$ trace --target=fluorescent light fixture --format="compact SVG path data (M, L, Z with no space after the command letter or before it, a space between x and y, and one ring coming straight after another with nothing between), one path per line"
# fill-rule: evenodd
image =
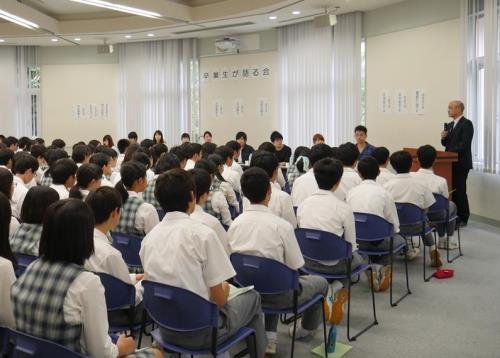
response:
M273 15L274 16L269 16L269 20L276 20L277 18L277 16Z
M74 41L78 41L77 42L82 40L79 38L74 38Z
M2 18L8 21L24 27L27 28L31 29L35 29L39 28L39 25L30 21L12 14L6 11L0 9L0 18Z
M51 41L53 42L57 42L60 41L56 38L52 38Z
M149 37L153 37L156 36L152 33L148 33L147 36Z
M161 17L161 14L154 12L140 9L123 5L112 3L107 1L97 0L71 0L71 1L84 4L89 5L95 6L108 9L127 13L135 15L153 18L157 18Z
M291 14L295 15L299 15L302 13L300 11L296 10L291 12L293 13Z
M4 39L0 39L0 43L2 43L6 41Z
M132 35L125 35L125 38L128 39L132 38Z

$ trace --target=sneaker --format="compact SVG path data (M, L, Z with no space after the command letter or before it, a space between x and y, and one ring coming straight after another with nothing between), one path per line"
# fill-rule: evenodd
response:
M441 238L439 238L438 244L438 248L441 249L447 249L447 242L445 237ZM458 249L458 242L450 241L449 244L449 248L450 250L454 250Z
M264 353L271 355L275 355L277 350L277 339L275 338L268 338L267 341L266 352Z
M442 266L442 261L438 250L433 250L430 252L431 266L437 268L438 268Z
M371 280L370 277L370 271L365 271L366 273L368 283L370 288L373 284L373 291L378 292L379 290L379 286L378 271L374 269L373 270L371 273Z
M387 265L388 266L384 266L382 270L382 277L380 281L379 287L379 291L383 291L387 290L390 286L391 280L391 267Z
M418 248L409 248L407 251L406 256L408 261L412 261L413 260L419 255L420 251Z
M347 288L342 288L336 292L331 314L329 321L331 324L335 324L336 325L340 323L342 321L344 312L344 306L346 303L348 299L348 292Z
M302 322L300 318L297 322L297 325L295 334L295 338L298 339L304 338L310 336L312 333L312 331L304 329L302 326ZM293 326L292 324L289 328L289 333L290 337L293 337Z

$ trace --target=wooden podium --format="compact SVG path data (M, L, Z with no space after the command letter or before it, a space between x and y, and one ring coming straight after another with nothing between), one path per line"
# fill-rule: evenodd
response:
M454 152L437 151L437 157L433 167L435 174L443 177L447 180L449 192L452 188L452 163L457 162L458 160L458 154ZM420 167L417 158L417 148L404 148L403 150L411 154L413 159L411 171L417 171Z

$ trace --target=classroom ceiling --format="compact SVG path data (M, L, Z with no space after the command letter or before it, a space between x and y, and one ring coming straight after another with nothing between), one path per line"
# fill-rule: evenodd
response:
M0 0L0 12L4 11L36 24L39 28L29 29L0 18L0 45L68 46L109 44L150 40L195 37L211 37L260 31L309 20L327 11L338 14L356 11L367 11L404 1L402 0L223 0L106 0L107 4L111 3L148 11L157 14L153 18L136 15L81 3L89 0Z

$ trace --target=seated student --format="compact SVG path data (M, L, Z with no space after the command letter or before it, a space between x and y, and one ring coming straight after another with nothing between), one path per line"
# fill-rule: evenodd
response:
M42 186L38 186L30 189L27 194L22 207L20 219L21 223L17 229L11 232L10 243L13 252L27 255L38 256L40 239L41 237L43 218L47 208L53 203L59 200L59 195L54 189Z
M224 161L220 155L216 154L211 154L207 159L213 166L214 174L213 172L211 191L215 193L218 192L222 193L226 203L233 207L236 213L239 213L240 209L240 205L233 187L222 175L224 168ZM215 194L209 198L215 211L220 213L222 217L220 219L223 224L229 226L231 221L226 220L225 214L226 212L226 206L223 202L222 198L219 194ZM205 208L208 212L213 215L212 211L206 207ZM229 212L229 208L227 208L227 212ZM211 171L208 172L212 175Z
M313 167L315 163L324 158L331 158L333 154L331 147L325 144L319 144L312 146L310 154L310 163L308 172L296 179L293 186L291 195L292 199L293 205L297 207L306 199L319 189L316 180L314 176Z
M243 175L241 181L243 193L251 202L251 206L234 221L228 232L232 252L258 256L276 260L286 265L296 271L304 265L304 260L297 242L292 225L285 220L278 217L269 210L268 205L271 198L271 189L270 178L263 169L255 167L246 170ZM298 299L299 305L316 294L326 295L328 290L328 283L323 277L308 275L299 277L300 293ZM318 327L321 322L322 309L320 304L316 304L304 312L301 324L298 324L296 335L297 338L305 337ZM276 354L278 315L265 315L265 322L268 344L266 352L270 354ZM292 306L293 302L291 291L289 294L269 295L262 296L262 306L273 308L287 308Z
M162 222L143 239L140 254L146 277L150 280L186 289L220 306L221 324L218 331L218 339L224 340L245 325L256 330L257 353L251 352L252 357L263 357L266 342L263 328L259 294L252 290L228 300L229 287L226 281L236 274L221 243L214 231L189 216L195 209L196 204L195 193L195 185L191 174L180 169L173 169L158 177L155 194L166 214ZM210 346L212 338L210 328L192 333L182 333L161 329L162 335L170 342L196 349Z
M221 174L224 179L229 183L230 183L235 193L241 193L240 181L241 175L236 171L230 168L233 164L234 159L233 155L233 149L227 146L220 146L216 149L215 153L222 157L224 162L223 171Z
M51 147L62 149L64 149L66 146L66 144L63 139L57 138L53 140L51 144Z
M388 169L389 159L390 154L388 149L384 147L377 147L373 150L372 155L377 161L379 165L380 173L375 181L381 185L383 185L387 182L395 177L395 174Z
M12 207L12 212L15 217L20 218L21 210L27 191L28 193L28 185L33 179L38 169L38 161L30 154L26 152L17 152L13 168L14 177L13 178L14 190L11 201Z
M261 151L266 151L271 153L276 156L276 149L274 145L270 142L264 142L259 145L258 150ZM278 172L277 182L283 190L285 188L286 184L285 176L284 175L282 170ZM250 161L253 154L253 152L251 156L250 154Z
M309 169L309 164L310 150L308 147L300 146L295 149L295 150L293 155L290 160L290 165L287 171L287 176L289 188L292 189L294 183L297 178L306 173Z
M241 166L237 161L238 157L239 159L241 149L240 145L237 141L233 140L226 143L226 146L232 149L233 151L233 160L232 164L230 168L236 172L237 172L240 177L243 173L243 170Z
M40 180L41 180L45 172L48 168L47 161L47 152L46 148L42 145L33 145L31 148L31 155L37 159L39 165L39 169L37 170L35 180L37 184L40 184Z
M64 150L59 148L52 148L47 150L47 166L48 166L44 173L42 178L40 180L39 185L48 186L49 186L53 183L53 179L51 175L51 168L55 162L59 160L60 159L69 158L69 157L68 153Z
M117 147L119 152L115 169L115 172L119 172L121 166L123 162L125 155L125 153L130 143L127 139L120 139L117 143Z
M0 167L0 193L4 194L8 198L9 204L13 193L13 177L11 171L8 169ZM11 215L10 226L9 224L10 230L9 232L13 232L19 226L19 222L16 217L12 216L12 209L9 211Z
M76 163L78 167L85 163L88 163L92 154L92 151L90 147L84 144L78 144L73 147L73 148L71 156L71 159Z
M13 151L7 148L2 148L4 149L0 149L0 168L4 168L9 170L9 172L12 168L14 153Z
M214 154L215 150L216 150L217 146L215 143L207 142L202 145L202 159L207 159L209 155Z
M196 168L189 171L195 182L196 205L194 210L190 215L190 217L212 229L216 234L225 250L228 255L230 254L229 241L227 234L220 221L216 218L203 210L203 206L207 203L209 195L212 179L208 171L202 169ZM198 163L205 160L200 160Z
M282 190L276 182L277 175L280 168L278 160L274 154L264 151L257 151L253 153L250 165L252 167L262 168L270 178L271 186L271 198L269 202L268 207L271 212L287 221L295 228L297 227L297 221L290 195ZM243 202L245 211L251 204L249 200L245 197Z
M112 183L107 179L112 173L112 160L110 156L106 154L101 152L97 152L92 155L89 161L89 163L96 165L100 167L103 173L101 179L101 186L113 187Z
M99 145L96 149L95 153L103 153L107 155L111 158L110 164L112 172L111 175L107 176L107 179L112 180L113 173L116 167L118 159L118 154L116 150L107 146L103 145Z
M143 236L152 230L158 224L159 220L158 214L154 206L143 201L139 194L143 192L147 186L146 167L142 164L134 161L130 161L123 164L120 171L121 179L115 186L122 198L123 204L119 223L115 230L117 232L134 235Z
M14 153L16 153L18 149L18 140L16 137L10 136L6 138L3 143L6 145L8 149L9 149Z
M108 334L107 313L103 287L99 277L83 268L84 261L94 252L93 235L94 220L91 209L81 201L70 199L56 202L49 206L46 215L40 243L40 258L30 265L25 272L12 287L11 296L17 330L32 335L55 342L75 351L92 357L121 357L135 352L134 338L121 334L115 346ZM148 356L161 356L157 350L148 349Z
M24 136L24 137L19 138L18 145L18 151L21 151L30 152L33 141L29 138Z
M359 153L354 144L350 143L346 143L339 146L337 154L338 159L342 162L344 167L344 171L340 182L339 187L336 191L335 194L339 199L345 201L346 196L349 191L356 186L360 184L362 180L358 174L355 169L356 165L359 155Z
M76 183L71 189L69 193L69 197L82 200L85 200L89 193L95 190L101 186L101 181L103 177L103 172L100 166L96 164L84 164L79 167L76 173Z
M50 168L50 172L52 179L52 183L50 187L57 191L61 200L69 198L69 192L71 188L75 185L76 181L76 177L77 165L69 158L57 160Z
M240 144L241 149L240 153L240 157L238 158L238 162L244 164L248 161L250 160L250 155L254 152L254 148L251 146L247 144L247 134L241 131L236 134L235 140Z
M359 155L359 159L361 159L368 156L371 156L375 147L367 142L366 140L367 136L367 129L364 125L359 125L355 127L354 132L354 137L356 141L356 145Z
M146 173L148 181L153 179L154 175L155 175L154 172L151 167L152 165L152 160L151 156L144 150L143 152L143 148L141 148L132 156L132 160L140 163L144 165L147 169Z
M181 144L188 143L190 143L190 135L187 133L182 133L181 138Z
M379 174L379 166L377 160L372 157L368 156L359 161L358 166L358 171L363 181L357 186L349 191L346 198L346 202L354 212L372 214L383 218L393 225L395 234L399 232L399 221L396 208L395 203L390 193L386 190L380 184L376 183L376 179ZM372 267L376 276L373 280L375 291L385 291L390 285L390 277L391 273L389 263L388 256L372 256L370 261L374 264ZM359 242L359 249L370 249L389 250L390 246L390 239L385 239L378 242ZM404 239L397 234L393 240L394 247L405 243Z
M114 142L112 136L108 134L107 134L103 136L102 145L107 147L109 148L113 148L114 150Z
M395 177L386 183L384 187L392 196L396 203L411 203L426 211L435 201L432 191L409 173L412 165L412 157L407 151L397 151L392 154L390 158L391 165L397 173ZM431 267L441 267L442 263L439 252L435 246L433 234L430 233L422 237L425 246L429 247L431 262ZM413 227L400 227L400 232L402 236L419 235L422 231L422 225L419 224ZM419 251L416 247L408 250L407 256L409 260L417 256ZM426 229L429 227L426 222Z
M128 140L131 145L134 144L138 144L138 136L136 132L134 131L130 131L128 135Z
M180 167L181 169L185 169L187 163L188 157L187 149L186 146L188 145L183 145L179 146L175 146L170 149L169 153L176 155L180 163Z
M154 206L157 210L162 208L161 207L154 194L155 187L158 176L163 173L171 169L180 168L180 162L177 156L171 153L163 153L160 157L154 169L155 174L151 181L149 179L146 188L143 194L143 200L147 203L149 203Z
M0 325L9 327L10 328L15 328L15 324L12 305L10 298L10 289L16 279L15 274L15 269L17 265L14 255L9 244L9 229L11 218L11 209L9 199L4 194L0 192Z
M416 179L433 192L431 193L439 194L447 198L449 197L448 187L446 179L435 174L434 173L432 168L437 156L435 148L430 145L425 145L418 148L417 153L417 157L421 167L417 172L411 173L415 179ZM446 229L450 239L449 246L450 249L458 249L458 243L453 237L456 226L456 221L452 221L448 225L442 224L437 225L439 237L438 247L445 249L447 244L446 242L445 231ZM446 216L446 212L435 214L428 214L429 220L443 220ZM449 201L449 214L451 218L456 214L457 208L455 202Z
M185 170L193 169L195 165L196 162L202 158L202 148L201 144L197 143L190 143L186 145L187 155L188 158L186 163Z
M152 160L152 172L156 171L154 170L161 155L165 153L168 153L168 148L165 144L161 143L158 143L151 147L150 152L150 153Z
M292 154L291 150L292 149L283 143L283 138L282 134L276 131L275 131L271 133L270 140L275 147L276 149L276 155L280 163L288 163Z
M154 144L164 144L163 134L161 130L156 130L153 135L153 138Z
M212 137L213 139L212 133L209 131L205 131L203 135L203 138L205 143L210 142L212 142Z

